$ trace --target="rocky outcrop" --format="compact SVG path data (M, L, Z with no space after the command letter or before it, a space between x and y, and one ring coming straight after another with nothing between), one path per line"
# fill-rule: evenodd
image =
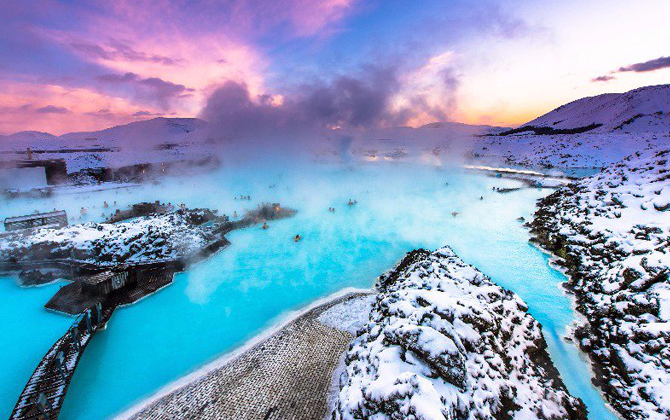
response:
M541 200L530 229L538 243L559 257L558 263L564 265L570 277L568 285L575 294L579 310L587 319L574 331L580 347L589 354L595 365L595 383L602 388L611 404L627 419L670 419L670 347L670 284L668 277L670 266L670 173L670 150L653 148L628 157L598 174L570 185Z
M457 257L449 247L432 252L420 249L409 253L397 267L380 277L377 283L379 292L373 304L369 320L349 347L345 357L345 369L340 378L339 391L332 418L337 419L484 419L586 419L586 409L581 401L569 395L548 355L540 325L527 312L527 307L515 294L496 285L486 276Z
M115 265L143 261L173 259L183 258L221 239L222 235L215 234L218 225L204 225L205 222L213 220L214 216L207 210L181 210L167 214L153 214L117 224L105 223L88 223L69 226L57 229L42 228L25 235L20 232L0 238L0 261L16 263L41 261L74 260L94 263L98 265Z

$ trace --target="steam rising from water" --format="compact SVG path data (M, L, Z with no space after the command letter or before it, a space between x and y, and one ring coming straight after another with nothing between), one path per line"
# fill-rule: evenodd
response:
M444 103L436 105L429 105L430 101L420 95L399 100L404 94L402 85L397 76L397 69L391 66L385 68L368 66L361 75L350 75L337 77L329 82L320 81L301 85L288 95L252 94L245 84L229 81L214 91L199 116L211 123L211 138L226 143L226 155L236 160L266 160L271 156L281 159L292 158L306 150L330 146L339 152L345 163L354 137L372 130L402 126L422 115L429 115L436 121L447 121L454 108L454 95L458 85L455 76L443 77Z

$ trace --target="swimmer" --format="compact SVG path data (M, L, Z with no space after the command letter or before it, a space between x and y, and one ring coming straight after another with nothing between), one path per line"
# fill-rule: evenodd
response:
M238 217L238 215L236 211L234 211L233 217L236 218Z
M103 208L108 208L109 206L109 205L105 200L103 203Z
M460 213L455 211L451 213L453 217L455 217L459 215L459 214Z
M352 206L354 204L350 198L347 204L350 206Z
M300 241L302 238L299 234L297 235L295 235L294 239L294 243L295 241L296 243Z
M479 196L481 197L478 199L483 200L483 196Z
M264 230L269 228L269 227L265 221L262 226L262 230L263 228Z

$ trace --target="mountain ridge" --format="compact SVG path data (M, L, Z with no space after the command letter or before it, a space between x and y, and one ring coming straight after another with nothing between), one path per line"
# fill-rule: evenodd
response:
M533 131L537 134L566 134L589 131L598 132L661 132L670 130L670 84L663 85L652 85L638 88L622 93L607 93L599 95L581 98L564 104L545 114L524 124L516 129L512 130L507 134L512 134L528 131Z

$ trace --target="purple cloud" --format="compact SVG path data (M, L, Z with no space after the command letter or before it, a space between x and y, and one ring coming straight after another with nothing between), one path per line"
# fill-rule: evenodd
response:
M631 65L619 68L618 72L648 72L670 67L670 57L661 57L644 62L636 63Z
M592 79L591 81L594 82L607 82L616 78L614 76L604 75L603 76L599 76Z
M122 60L136 62L148 62L161 64L170 66L183 63L185 60L154 54L148 54L135 50L127 44L117 40L111 40L106 46L106 48L99 44L80 42L74 42L69 45L73 48L88 57L114 61Z
M157 115L148 111L139 111L132 114L133 117L141 117Z
M35 109L37 113L52 114L64 114L71 113L69 112L71 111L64 107L61 107L52 105L49 105Z
M130 87L133 91L134 96L142 100L147 100L156 104L164 109L168 109L172 100L189 96L194 90L183 85L173 83L156 77L142 78L137 74L130 72L123 74L108 74L97 76L96 79L102 84L122 86Z

